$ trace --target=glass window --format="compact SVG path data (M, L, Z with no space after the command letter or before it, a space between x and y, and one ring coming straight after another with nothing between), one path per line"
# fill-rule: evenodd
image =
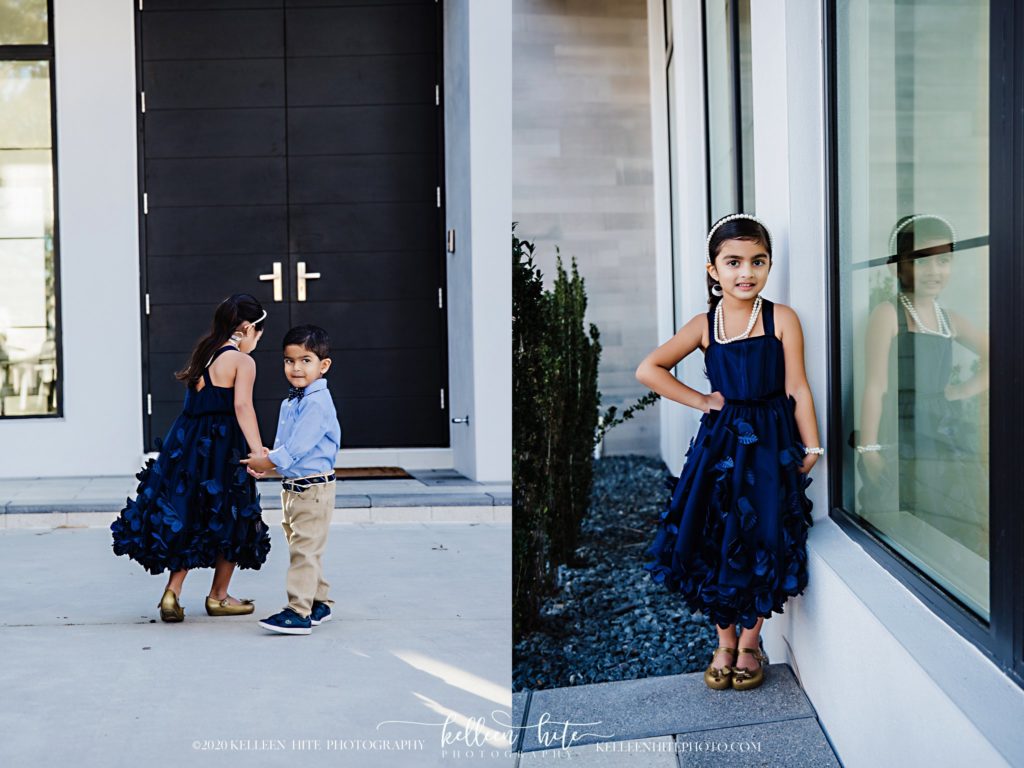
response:
M987 2L940 3L905 0L839 1L836 12L837 69L836 106L841 351L843 412L843 505L883 542L979 617L989 620L989 420L988 371L989 7Z
M755 208L754 188L751 29L750 0L706 0L704 4L705 60L705 79L707 106L707 131L709 216L711 221L737 211L753 212Z
M48 43L48 0L0 0L0 45L18 44L23 45L43 45Z
M47 42L47 4L27 1L14 2L0 2L0 40L17 45L0 45L0 274L4 275L0 283L0 417L52 415L59 413L54 193L51 98L52 46L37 44Z

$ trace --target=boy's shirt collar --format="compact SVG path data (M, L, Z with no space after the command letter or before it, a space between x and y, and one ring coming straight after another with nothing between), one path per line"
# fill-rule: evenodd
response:
M326 388L327 386L327 382L325 378L321 377L305 387L306 388L302 388L304 397Z

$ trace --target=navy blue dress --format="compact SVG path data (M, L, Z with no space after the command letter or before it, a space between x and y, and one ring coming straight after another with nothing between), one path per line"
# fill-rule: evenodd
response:
M804 493L812 478L798 471L805 456L795 419L796 399L785 394L784 346L774 333L774 303L762 299L764 334L721 345L714 340L714 312L708 312L709 345L705 353L705 371L713 391L720 391L726 400L723 409L704 414L687 452L685 464L662 515L656 537L644 554L650 560L644 566L656 581L681 594L689 609L702 613L722 628L737 623L748 629L772 612L781 613L788 597L801 594L807 586L806 541L812 503Z
M186 391L183 412L175 419L163 441L157 440L158 459L150 459L137 476L140 481L135 500L130 499L111 526L115 555L128 555L153 574L202 567L214 567L218 553L241 568L259 569L266 559L271 545L268 526L263 522L255 481L239 461L248 455L247 443L234 414L234 388L213 386L208 369L203 372L204 386L199 392L189 387ZM215 353L214 358L235 347L225 346Z

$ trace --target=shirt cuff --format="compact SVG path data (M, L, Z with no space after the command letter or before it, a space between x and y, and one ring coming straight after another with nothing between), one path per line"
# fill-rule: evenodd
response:
M283 445L269 452L267 458L279 469L287 469L296 461L286 450Z

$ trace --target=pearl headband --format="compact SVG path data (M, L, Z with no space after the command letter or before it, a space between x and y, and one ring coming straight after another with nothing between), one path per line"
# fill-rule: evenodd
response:
M767 244L771 251L771 234L765 224L753 215L742 213L736 213L724 217L713 225L707 237L706 244L706 255L707 263L712 263L710 247L712 237L719 227L730 221L741 219L745 219L753 221L761 226L769 239Z
M925 219L930 219L939 221L945 225L949 230L951 235L952 241L951 245L956 243L956 233L951 223L946 219L938 215L932 214L918 214L910 217L895 227L889 239L889 256L896 256L896 242L899 234L906 226L918 220Z

